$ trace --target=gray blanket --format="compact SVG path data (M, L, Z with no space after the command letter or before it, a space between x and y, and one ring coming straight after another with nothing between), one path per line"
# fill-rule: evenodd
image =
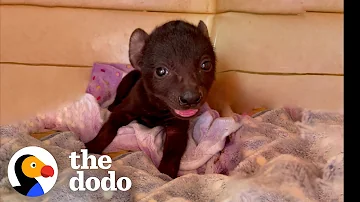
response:
M236 161L236 166L221 174L208 173L204 174L186 174L180 177L173 179L159 172L151 159L143 151L131 152L115 157L110 169L116 171L116 179L125 176L132 180L132 187L128 192L116 191L97 191L73 192L69 187L69 181L71 177L76 176L76 171L71 168L69 156L72 151L79 152L84 146L77 135L71 132L60 132L38 140L20 130L15 126L1 126L0 171L0 191L1 201L55 201L59 202L78 201L142 201L146 202L165 201L289 201L343 201L343 114L307 110L298 108L292 109L279 108L239 120L241 125L237 131L229 135L223 150L214 155L206 165L226 166ZM57 183L49 192L42 196L31 200L17 193L11 186L7 177L7 165L11 157L17 150L30 145L42 147L50 152L55 158L58 164L59 172ZM108 177L107 170L85 170L85 179L91 176L95 176L99 178ZM201 168L205 170L223 170L211 168Z

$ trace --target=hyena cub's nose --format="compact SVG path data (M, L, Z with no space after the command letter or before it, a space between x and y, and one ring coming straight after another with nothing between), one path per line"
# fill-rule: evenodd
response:
M198 91L191 91L187 90L189 91L185 91L179 98L180 105L192 105L200 103L200 102L202 98L202 93Z

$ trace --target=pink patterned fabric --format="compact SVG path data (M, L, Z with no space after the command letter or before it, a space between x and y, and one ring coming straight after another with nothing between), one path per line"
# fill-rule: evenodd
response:
M128 73L134 69L131 65L119 64L115 64L95 63L93 66L92 72L89 84L86 90L86 93L92 94L96 99L100 106L104 108L108 107L114 99L115 97L117 87L124 76Z

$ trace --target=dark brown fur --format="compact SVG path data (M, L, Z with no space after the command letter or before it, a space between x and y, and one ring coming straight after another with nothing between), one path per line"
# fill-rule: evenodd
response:
M149 35L141 29L136 29L131 35L129 47L129 53L130 61L135 70L126 75L117 90L117 94L114 103L108 107L112 113L95 138L85 145L91 153L101 153L112 141L116 135L119 128L128 124L134 120L149 127L163 126L166 134L162 159L159 168L160 172L167 174L173 178L177 177L181 159L187 145L188 137L189 120L195 116L185 118L178 115L174 110L198 109L205 103L208 92L215 78L215 54L208 35L208 30L201 20L197 27L183 21L171 21L157 28ZM159 72L167 72L166 76L159 76Z

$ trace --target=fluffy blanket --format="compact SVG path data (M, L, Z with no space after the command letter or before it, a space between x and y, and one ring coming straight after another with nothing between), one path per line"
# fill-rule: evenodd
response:
M14 153L23 147L31 145L43 147L53 155L58 163L59 173L57 183L51 191L37 199L41 201L343 201L343 115L331 112L315 111L298 108L282 108L264 111L252 116L235 114L231 117L220 117L218 113L205 105L200 116L192 121L189 133L189 145L181 163L180 176L174 180L156 170L162 155L163 132L161 126L150 129L134 122L119 129L118 134L114 141L106 148L106 152L113 152L121 150L133 151L125 154L116 156L110 169L115 170L118 177L127 176L132 180L132 188L126 192L96 191L74 192L70 190L68 184L71 177L76 176L76 171L70 167L69 155L73 151L79 152L84 146L84 142L90 141L110 114L105 108L113 98L116 87L126 73L132 70L130 66L120 65L95 64L87 93L79 100L62 107L52 112L37 115L32 119L13 125L1 127L1 139L0 158L1 164L0 181L0 194L3 201L27 201L11 187L7 177L7 164ZM92 176L100 178L108 177L107 170L85 170L85 178ZM29 135L46 129L61 131L38 140Z

